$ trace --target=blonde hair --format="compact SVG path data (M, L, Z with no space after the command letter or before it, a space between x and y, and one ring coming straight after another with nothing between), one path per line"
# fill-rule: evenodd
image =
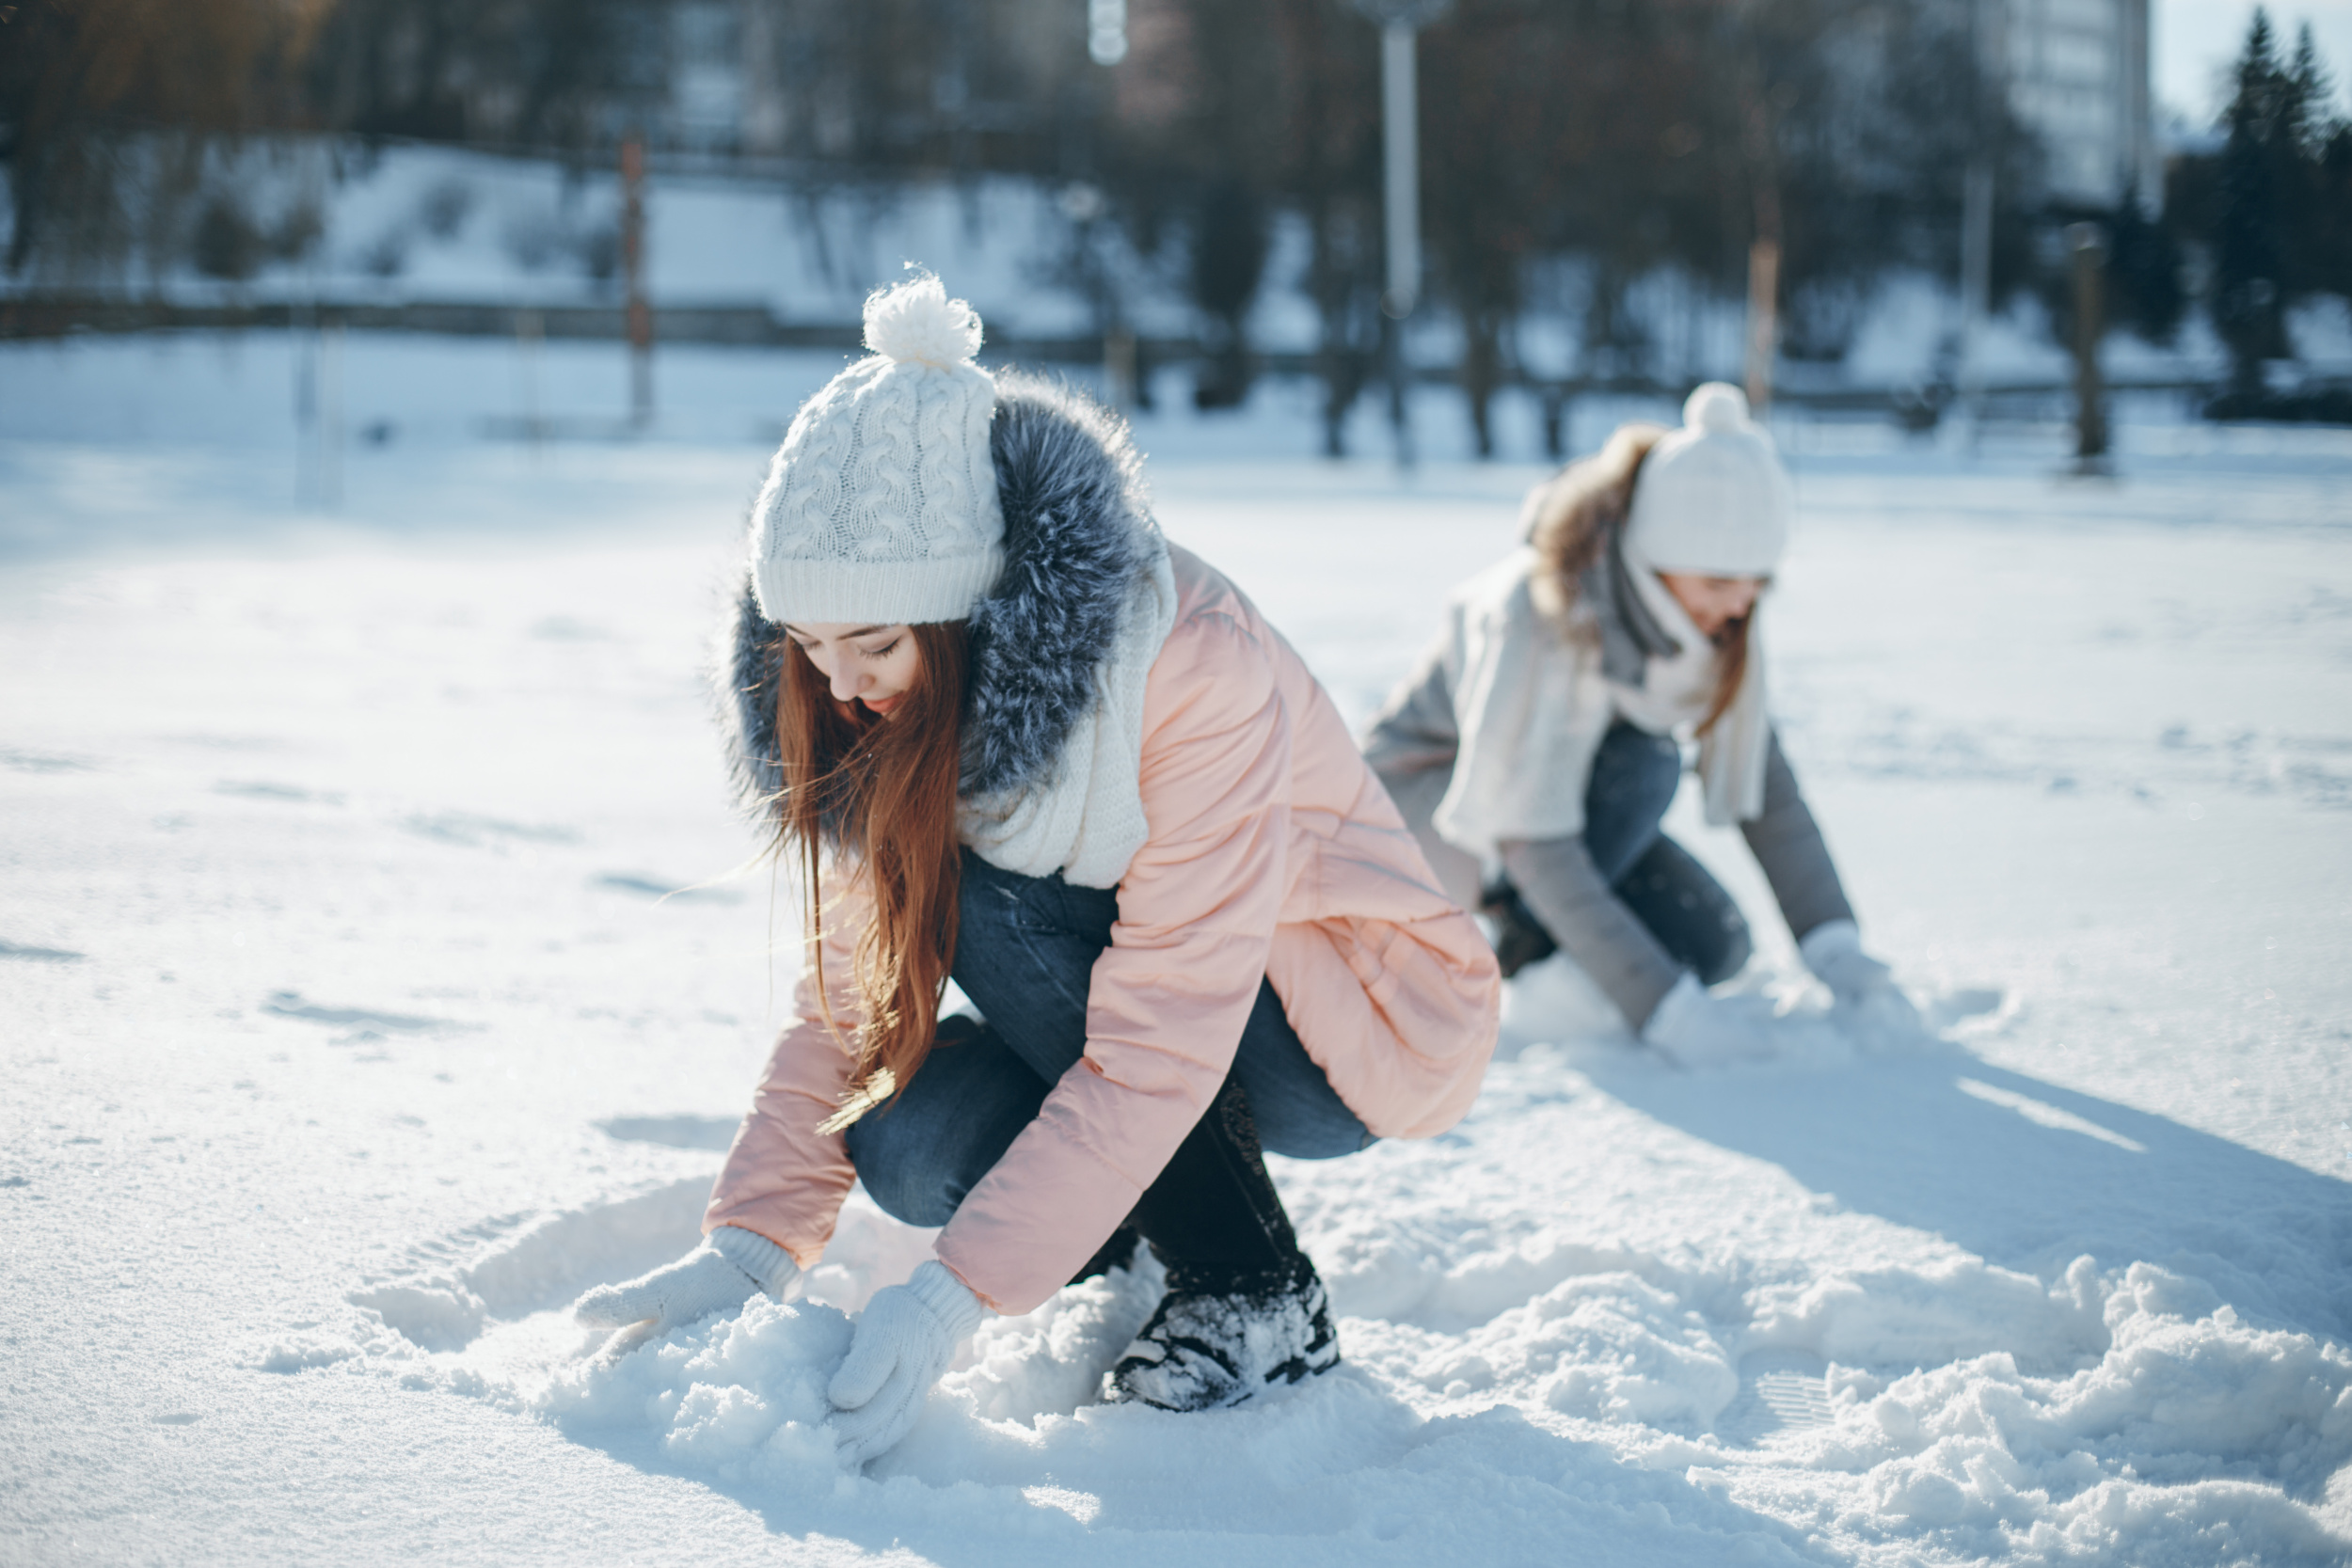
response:
M1538 570L1532 583L1537 608L1557 624L1564 623L1576 602L1581 576L1606 551L1612 530L1624 524L1643 466L1652 451L1671 432L1667 427L1643 422L1620 424L1597 453L1566 466L1533 500L1527 538L1538 560ZM1748 665L1750 615L1728 623L1713 640L1719 657L1716 689L1696 733L1706 736L1736 700Z
M1581 575L1599 558L1606 547L1611 528L1623 523L1641 467L1652 450L1671 432L1665 427L1644 422L1620 425L1597 453L1568 465L1534 498L1527 538L1536 553L1541 570L1536 581L1539 607L1557 619L1574 605Z

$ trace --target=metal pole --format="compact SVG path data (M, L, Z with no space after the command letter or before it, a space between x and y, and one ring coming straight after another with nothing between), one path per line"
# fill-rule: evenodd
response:
M1769 411L1772 393L1774 361L1778 339L1777 313L1781 248L1776 236L1757 237L1751 245L1747 321L1748 335L1744 371L1745 388L1752 414L1760 420Z
M522 424L532 456L536 458L543 432L538 388L538 354L544 334L544 320L540 310L527 309L516 311L515 322Z
M1969 0L1968 16L1971 69L1975 72L1970 107L1972 157L1963 174L1961 273L1962 330L1958 387L1972 451L1979 439L1983 415L1986 338L1990 316L1993 230L1995 175L1990 143L1994 121L1993 95L2006 92L2006 35L2001 16L1988 13L1998 0Z
M1759 64L1751 53L1742 69L1747 158L1753 188L1754 230L1750 246L1744 376L1746 393L1753 416L1761 420L1770 410L1778 341L1777 311L1782 261L1783 220L1775 125Z
M2077 222L2067 227L2066 238L2072 260L2074 331L2077 452L2076 472L2093 474L2106 472L2109 439L2099 356L2104 330L2104 270L2106 249L2106 237L2097 224Z
M1418 31L1442 18L1452 0L1353 0L1354 7L1381 28L1385 244L1386 277L1381 298L1382 351L1399 467L1409 467L1414 461L1407 411L1404 325L1418 304L1422 271L1420 234L1416 62Z
M1400 467L1411 467L1415 460L1409 413L1405 323L1417 305L1421 272L1419 229L1416 68L1416 30L1408 22L1391 20L1382 25L1382 75L1387 277L1382 298L1384 353L1396 460Z
M1991 254L1994 187L1993 168L1981 156L1971 163L1964 175L1962 245L1962 293L1963 323L1959 374L1961 398L1969 424L1972 442L1982 414L1984 340L1990 310Z
M1401 320L1410 314L1417 304L1421 273L1419 228L1416 67L1417 30L1408 22L1391 21L1382 26L1382 50L1387 274L1383 309L1391 317Z
M318 374L320 353L319 310L314 297L297 306L294 315L295 357L294 405L296 431L295 500L298 506L314 501L317 485L314 470L317 465Z
M341 497L341 465L343 433L342 355L344 328L340 317L330 317L322 328L320 378L322 413L319 431L320 450L319 488L320 504L328 511L339 507Z
M625 282L627 326L631 360L630 388L631 424L642 428L651 421L653 408L651 358L652 336L650 310L644 294L644 150L642 142L633 136L621 146L621 168L623 183L622 258Z

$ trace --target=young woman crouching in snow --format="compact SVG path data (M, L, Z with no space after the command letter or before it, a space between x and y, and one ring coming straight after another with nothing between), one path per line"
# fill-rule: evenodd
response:
M1445 895L1314 677L1232 583L1162 537L1149 515L1137 458L1115 418L1061 388L975 367L980 322L928 277L875 295L866 312L870 349L800 410L758 499L732 656L732 747L740 783L805 874L809 967L706 1212L704 1247L643 1279L584 1295L577 1314L589 1323L678 1323L786 1289L821 1254L853 1179L894 1216L941 1231L934 1259L871 1300L830 1390L844 1458L861 1462L898 1442L961 1341L991 1313L1027 1313L1067 1282L1125 1263L1140 1235L1167 1265L1166 1299L1105 1379L1104 1397L1185 1410L1222 1405L1327 1369L1340 1357L1322 1284L1293 1233L1260 1149L1316 1159L1450 1128L1474 1100L1498 1028L1500 974L1476 924ZM986 1018L937 1016L950 976Z
M1680 430L1629 423L1594 458L1572 465L1528 498L1528 546L1456 590L1442 635L1376 719L1366 742L1370 759L1451 890L1466 900L1479 896L1482 867L1500 869L1483 890L1504 974L1561 948L1610 995L1643 1039L1687 1066L1765 1053L1765 1040L1705 989L1740 971L1752 950L1738 907L1694 858L1660 831L1682 772L1681 737L1695 735L1707 820L1740 825L1810 967L1840 1001L1898 1027L1916 1020L1885 966L1861 950L1853 911L1767 715L1764 659L1755 618L1791 531L1794 494L1774 450L1736 388L1717 382L1692 393Z

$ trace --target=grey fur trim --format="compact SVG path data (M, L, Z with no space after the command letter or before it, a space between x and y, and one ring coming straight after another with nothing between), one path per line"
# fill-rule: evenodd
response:
M990 436L1005 522L1006 565L995 586L971 617L971 675L963 737L962 794L986 797L1037 783L1049 776L1070 730L1094 699L1093 673L1109 648L1137 576L1150 561L1151 518L1141 471L1124 423L1073 388L1034 377L1004 375Z
M732 626L717 671L718 714L730 779L740 804L756 816L768 816L783 785L777 730L777 707L786 639L760 612L749 562L738 570L728 617Z
M1111 643L1137 577L1157 555L1140 463L1123 421L1076 388L1034 375L999 372L990 444L1005 519L1004 571L973 615L961 792L965 798L992 796L1049 778L1071 729L1093 699L1093 674ZM720 670L722 725L732 780L744 805L762 816L772 811L783 784L775 725L785 641L759 610L746 565L730 607L733 627Z

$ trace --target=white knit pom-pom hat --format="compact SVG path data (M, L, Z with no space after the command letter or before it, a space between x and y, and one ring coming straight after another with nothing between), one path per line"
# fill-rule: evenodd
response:
M841 372L800 409L775 456L755 506L751 546L755 588L762 612L771 622L889 625L965 619L993 586L1002 567L1003 520L988 442L995 383L972 361L982 341L982 324L966 301L949 299L937 277L921 275L869 295L865 308L865 343L873 353Z
M1652 569L1720 576L1764 577L1775 571L1791 534L1795 509L1793 488L1769 435L1751 420L1746 398L1737 387L1719 382L1701 385L1685 401L1683 426L1661 440L1641 466L1626 526L1628 547Z

